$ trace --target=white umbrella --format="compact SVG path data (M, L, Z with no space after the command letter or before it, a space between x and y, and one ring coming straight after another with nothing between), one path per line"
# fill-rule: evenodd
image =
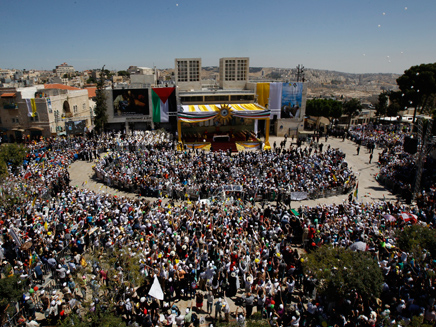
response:
M386 213L383 217L387 220L385 221L392 222L396 221L396 218L394 216L387 214Z
M367 244L365 242L360 241L353 243L349 248L350 250L355 251L366 251L367 247Z

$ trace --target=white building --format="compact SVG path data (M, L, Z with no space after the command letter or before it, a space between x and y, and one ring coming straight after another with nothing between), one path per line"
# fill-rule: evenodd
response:
M55 71L53 72L55 72L57 76L62 77L66 74L69 75L75 73L75 71L74 67L64 62L63 64L56 66Z

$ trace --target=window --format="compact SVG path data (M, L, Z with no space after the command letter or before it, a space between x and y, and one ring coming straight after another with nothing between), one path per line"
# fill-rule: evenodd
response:
M240 81L242 80L246 80L246 69L247 65L245 60L238 60L237 63L237 76L236 80Z
M17 123L18 124L19 123L19 119L17 118L12 118L12 123Z
M235 60L226 60L225 63L225 80L228 81L234 81L235 79Z
M73 113L77 113L78 111L78 106L77 105L73 105Z
M178 81L181 82L187 82L188 80L188 71L187 62L185 61L179 61L177 62L178 76Z
M30 116L32 117L29 117L29 120L32 122L38 122L39 120L38 114L36 112L34 117Z
M82 110L85 111L86 109L86 105L84 102L82 105Z
M189 61L189 80L192 81L199 81L199 62L197 61Z

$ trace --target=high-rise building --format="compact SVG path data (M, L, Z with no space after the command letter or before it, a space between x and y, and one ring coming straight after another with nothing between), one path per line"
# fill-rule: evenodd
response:
M236 88L243 89L248 81L249 69L249 57L230 57L228 58L220 58L219 77L220 88L225 89L234 89Z
M175 59L175 79L180 91L197 90L201 89L201 58L185 58L183 59Z

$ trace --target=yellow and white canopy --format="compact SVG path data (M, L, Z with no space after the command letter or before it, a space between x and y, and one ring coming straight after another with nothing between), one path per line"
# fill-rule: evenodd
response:
M183 122L197 122L206 121L217 117L223 120L228 120L233 116L242 118L255 119L268 119L271 111L255 103L249 103L247 104L216 104L194 105L182 105L181 109L178 113L178 118Z

